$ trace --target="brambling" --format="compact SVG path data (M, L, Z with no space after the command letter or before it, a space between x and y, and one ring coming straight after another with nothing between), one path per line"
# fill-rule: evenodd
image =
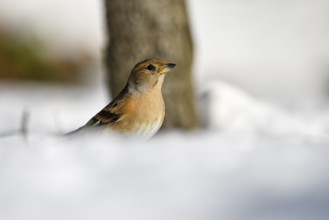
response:
M165 106L161 90L165 75L168 72L177 65L173 63L168 63L159 59L147 59L136 64L132 70L127 83L123 90L116 96L110 104L109 104L93 117L82 127L67 134L73 134L82 131L93 130L98 129L106 131L110 131L121 134L147 139L153 136L160 128L163 122L165 114Z

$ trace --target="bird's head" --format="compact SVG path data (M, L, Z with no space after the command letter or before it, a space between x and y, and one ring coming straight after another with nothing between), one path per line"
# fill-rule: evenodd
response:
M173 63L169 63L159 59L147 59L136 64L134 68L132 70L130 76L128 80L128 85L130 89L133 89L139 92L143 92L153 88L156 87L161 89L162 84L164 79L164 75L176 66L177 65Z

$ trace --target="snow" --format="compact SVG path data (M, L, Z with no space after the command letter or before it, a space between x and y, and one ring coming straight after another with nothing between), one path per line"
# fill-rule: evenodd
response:
M10 130L19 130L20 122L23 108L28 109L30 115L29 132L25 138L18 134L0 137L0 219L185 219L306 219L327 219L329 215L327 205L329 201L328 179L329 159L329 140L325 134L326 118L322 117L323 121L311 120L301 113L298 117L281 107L258 100L227 83L212 81L202 94L201 102L211 106L209 117L218 116L209 124L205 123L205 128L191 133L186 133L176 130L163 132L147 142L124 140L94 134L72 138L64 138L58 134L70 130L81 125L106 103L105 91L100 88L77 88L50 86L40 86L36 84L4 84L0 86L0 133ZM300 125L307 125L309 119L319 130L303 129ZM279 123L271 123L272 118ZM54 110L58 114L54 118ZM291 124L289 120L296 122ZM292 128L291 132L285 132Z
M230 84L219 80L213 80L204 86L200 99L201 105L199 112L203 112L206 108L207 114L200 115L206 126L212 129L219 129L225 131L232 131L258 133L280 136L295 135L305 135L321 137L327 136L329 129L329 123L327 113L327 108L307 113L300 110L289 110L266 101L262 100L258 100L254 98L241 89Z

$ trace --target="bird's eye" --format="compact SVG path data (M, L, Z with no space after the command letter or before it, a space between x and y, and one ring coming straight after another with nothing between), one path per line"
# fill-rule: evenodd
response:
M154 71L156 68L154 65L150 64L145 68L150 71Z

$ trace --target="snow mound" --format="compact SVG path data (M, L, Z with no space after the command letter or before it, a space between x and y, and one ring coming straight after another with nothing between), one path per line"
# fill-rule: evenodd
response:
M328 120L328 116L322 116L317 113L312 115L294 111L290 111L281 107L262 101L260 101L252 97L245 92L225 82L217 80L213 80L212 82L208 83L202 93L200 100L202 108L200 112L205 112L207 113L201 116L203 123L207 128L225 131L245 132L265 134L279 136L306 135L310 136L327 137L329 138Z

